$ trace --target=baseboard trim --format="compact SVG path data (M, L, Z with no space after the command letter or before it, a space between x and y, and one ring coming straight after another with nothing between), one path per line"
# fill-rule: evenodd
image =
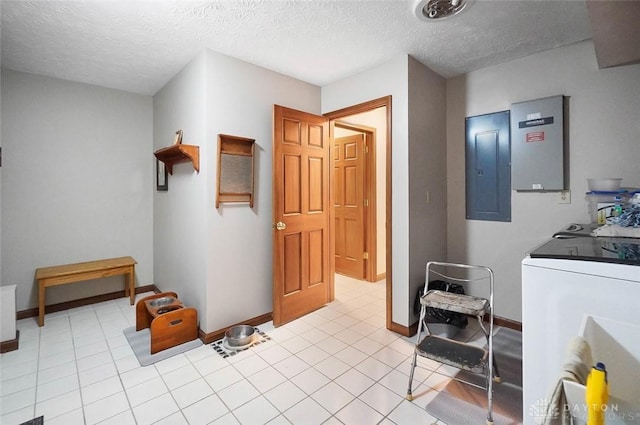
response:
M417 322L412 325L408 327L401 325L398 324L394 322L391 322L391 325L388 329L403 336L408 337L415 335L417 332Z
M88 305L125 297L125 290L114 292L56 304L45 306L45 313L50 313L57 312ZM199 337L206 345L222 338L224 334L230 327L242 324L247 324L253 326L258 326L272 320L272 312L270 312L229 326L210 333L206 333L199 328ZM408 337L414 336L417 332L418 323L416 322L409 327L392 322L388 329L403 336ZM514 320L496 316L494 316L494 324L503 327L522 332L522 323ZM0 353L17 350L19 343L19 330L16 333L16 339L5 341L0 343ZM15 314L17 320L38 316L38 308L33 308L19 311ZM136 294L147 292L151 292L160 293L161 291L154 285L146 285L136 288Z
M380 281L381 280L386 279L386 273L382 273L378 274L376 278L376 282Z
M225 332L230 328L237 325L245 324L253 326L258 326L270 321L273 319L272 312L270 312L229 326L215 331L210 333L206 333L199 328L199 337L203 342L205 344L209 344L220 339L224 337Z
M12 340L8 340L6 341L0 342L0 353L5 353L16 350L19 348L19 330L16 330L16 338Z
M497 316L494 316L494 323L495 325L507 328L521 332L522 332L522 323L514 320L501 317Z
M126 297L124 290L113 292L85 298L45 306L45 314L50 313L57 312L79 307ZM33 308L31 309L23 310L16 313L17 320L33 317L37 317L39 314L38 308ZM156 293L160 292L155 285L147 285L135 288L136 294L152 291Z
M125 297L125 290L109 293L45 306L45 313L50 313L62 311L70 309ZM231 327L241 324L247 324L253 326L258 326L272 320L272 312L264 314L210 333L206 333L199 328L199 337L206 345L222 338L227 330ZM32 308L16 312L16 316L17 320L39 316L38 308ZM17 331L16 340L12 340L1 343L0 347L1 353L14 350L18 348L18 341L19 331ZM135 288L136 294L148 292L160 293L161 291L154 285L147 285Z

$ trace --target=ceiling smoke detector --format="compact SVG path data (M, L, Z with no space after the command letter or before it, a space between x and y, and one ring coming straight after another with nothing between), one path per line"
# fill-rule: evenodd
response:
M421 0L417 2L415 9L415 14L419 19L430 22L439 21L453 16L458 14L468 7L473 0Z

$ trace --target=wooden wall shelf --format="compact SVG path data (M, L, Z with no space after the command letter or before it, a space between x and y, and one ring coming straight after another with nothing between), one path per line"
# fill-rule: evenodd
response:
M173 167L173 163L192 162L195 171L199 173L199 146L191 145L184 145L180 143L160 149L154 152L155 157L166 165L168 173L172 175Z

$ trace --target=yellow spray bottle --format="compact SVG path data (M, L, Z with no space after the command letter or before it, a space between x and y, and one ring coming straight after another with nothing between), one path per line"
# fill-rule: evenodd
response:
M587 379L585 398L587 409L587 425L605 425L605 414L607 409L608 395L608 385L606 368L603 363L598 362L592 369Z

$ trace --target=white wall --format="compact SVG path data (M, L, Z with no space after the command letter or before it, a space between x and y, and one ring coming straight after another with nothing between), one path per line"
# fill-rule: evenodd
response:
M322 112L327 113L386 96L392 95L392 159L392 217L387 217L387 226L392 226L392 321L398 324L408 326L407 315L409 301L407 284L408 278L408 199L408 128L408 59L407 55L401 55L377 67L322 87Z
M152 284L152 195L153 173L150 159L152 143L152 108L151 97L2 69L2 232L2 284L17 284L17 311L36 307L38 290L34 280L35 269L39 267L129 255L137 260L136 275L137 286ZM113 277L80 285L67 285L47 291L47 304L56 303L124 289L122 277Z
M422 113L429 110L429 105L437 106L438 98L442 103L441 94L437 94L442 88L426 86L433 84L444 86L444 81L437 82L437 77L426 70L419 70L422 66L406 55L401 55L377 67L328 85L322 88L322 107L323 113L334 111L388 95L392 95L392 217L388 217L386 225L392 227L392 322L404 326L411 326L413 319L409 305L415 295L410 293L411 289L410 246L410 206L409 163L410 147L415 141L410 139L410 120L426 120ZM410 90L418 90L424 95L432 90L436 93L435 97L424 97L416 102L420 109L415 113L409 114L410 99L408 94ZM443 248L447 241L420 240L422 244L440 243ZM430 124L444 126L443 122L438 123L433 120ZM414 123L415 128L421 127L419 123ZM414 226L422 226L417 221ZM440 225L444 228L444 219ZM425 258L420 261L424 265ZM415 143L420 143L416 138Z
M484 265L493 268L496 276L496 315L521 321L521 281L520 262L528 251L545 241L556 231L572 222L587 223L589 219L585 195L588 177L622 177L624 186L640 187L640 64L599 70L591 40L551 50L471 73L447 81L447 149L448 260ZM465 117L509 109L511 103L545 97L554 95L569 96L569 168L571 204L558 204L559 193L528 193L512 191L512 222L506 223L465 220L465 184L464 127Z
M155 285L162 291L174 291L185 305L196 308L200 315L200 322L207 305L206 293L207 229L206 210L207 188L207 177L211 171L206 166L207 157L216 151L209 148L210 143L206 135L206 102L205 98L206 66L205 55L201 54L194 59L153 97L153 124L154 132L153 149L148 156L148 162L155 168L155 160L152 151L172 145L176 130L183 130L183 144L200 146L200 173L196 172L191 163L180 163L173 166L173 174L168 176L168 192L158 192L153 187L154 269Z
M392 95L392 148L393 224L393 322L408 326L414 320L408 309L427 260L446 247L448 260L491 266L496 273L496 314L520 321L520 262L526 252L569 222L587 222L586 178L597 176L623 177L625 186L640 186L640 65L598 70L592 43L588 41L526 57L446 81L447 183L437 177L444 171L437 161L443 154L440 139L441 79L405 54L365 72L319 88L213 52L202 53L152 99L148 97L2 69L2 140L0 252L2 284L18 284L18 311L37 306L37 293L33 279L36 267L131 254L137 261L137 285L156 283L163 290L176 290L185 301L205 312L201 327L207 332L271 311L271 157L272 105L276 103L314 113L329 112L380 97ZM464 117L508 109L511 103L559 94L569 96L570 185L572 204L559 204L557 193L512 193L512 223L466 221L464 207ZM244 205L225 205L215 210L216 149L218 132L256 139L256 203L253 210ZM178 164L169 180L169 192L155 192L155 162L150 152L170 144L177 129L184 129L184 143L201 146L201 170L198 175L188 164ZM48 292L48 304L122 289L121 277L60 288ZM438 229L446 189L447 238ZM242 297L243 303L225 302Z
M208 168L206 210L208 246L207 269L207 320L203 330L210 332L272 311L273 268L272 263L272 155L273 105L277 104L315 114L320 114L320 91L318 87L212 51L206 51L207 141L209 153L203 164ZM226 134L255 139L255 170L254 205L252 209L246 204L221 204L219 209L215 209L215 194L217 170L217 134Z
M155 240L154 244L156 285L163 290L175 290L185 303L198 309L200 316L200 329L209 333L272 311L272 135L273 105L278 104L312 113L320 113L320 88L212 51L204 51L154 97L154 149L169 145L175 130L184 129L184 143L200 145L200 173L196 174L188 164L180 164L175 167L173 176L169 176L169 191L155 193L154 217ZM246 204L222 204L218 210L215 206L218 134L227 134L255 139L255 198L253 209Z

